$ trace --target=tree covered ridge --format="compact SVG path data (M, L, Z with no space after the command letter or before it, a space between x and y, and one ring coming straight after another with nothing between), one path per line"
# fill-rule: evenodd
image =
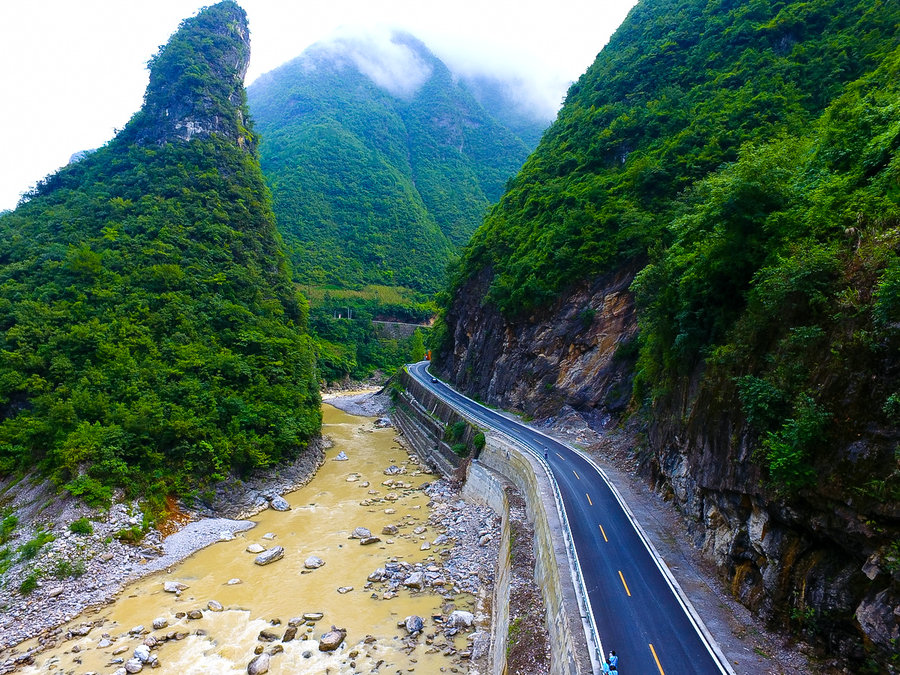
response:
M374 59L379 57L364 51L373 47L352 40L314 46L295 60L258 79L249 89L251 109L262 137L260 149L262 167L271 188L276 219L290 249L298 282L356 288L366 284L395 285L432 292L443 282L446 262L479 224L488 205L499 197L506 181L521 166L530 147L489 113L422 43L408 35L397 34L392 37L391 52L405 54L409 72L402 75L413 83L376 83L353 58L360 52Z
M114 485L157 500L169 492L184 495L228 475L295 457L319 431L320 416L313 350L306 332L308 305L293 287L258 161L232 138L213 131L188 141L175 138L161 144L135 144L148 123L148 116L138 113L127 128L107 145L46 180L17 210L0 218L0 472L37 466L73 493L104 502ZM184 22L170 44L206 49L209 30L221 34L216 22L234 17L234 3L223 2ZM226 69L209 68L194 90L215 97L215 115L233 103L218 97L231 89L215 79ZM219 44L222 55L241 51ZM161 77L152 71L151 88Z
M847 83L874 69L896 44L899 9L894 1L820 0L813 2L747 2L683 0L639 3L587 71L571 88L558 118L469 244L454 288L487 266L495 271L489 299L509 315L542 306L570 284L618 266L623 258L645 257L652 246L671 242L669 223L676 216L684 190L725 163L736 161L742 144L762 141L778 133L803 134Z

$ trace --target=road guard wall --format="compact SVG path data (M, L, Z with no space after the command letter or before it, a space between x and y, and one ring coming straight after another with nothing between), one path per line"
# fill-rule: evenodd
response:
M456 456L442 437L446 426L464 418L404 371L400 376L395 398L394 423L423 459L448 475L466 473L466 494L485 503L501 515L503 536L494 601L493 672L499 675L505 671L505 659L509 622L508 609L509 587L509 505L503 485L505 480L515 485L525 498L527 515L533 527L536 564L535 579L541 589L546 611L546 621L551 650L551 674L556 675L588 675L592 669L584 627L563 535L563 524L557 509L553 489L542 467L529 453L521 451L498 434L486 433L486 445L471 463ZM473 423L465 440L471 447L471 437L480 431Z

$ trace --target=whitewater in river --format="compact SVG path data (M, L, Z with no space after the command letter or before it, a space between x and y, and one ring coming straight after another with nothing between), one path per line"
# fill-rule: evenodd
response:
M269 673L319 674L330 673L466 672L465 662L444 655L449 647L464 648L465 634L449 640L438 635L430 645L424 634L439 633L431 617L452 608L471 610L474 600L469 596L445 598L433 591L413 592L402 587L388 600L378 588L365 588L369 574L391 561L440 565L442 545L421 550L425 541L432 541L440 533L431 529L414 534L413 529L428 525L428 496L418 488L434 477L423 473L394 440L394 429L376 429L371 418L352 416L325 404L323 432L335 441L323 465L308 485L285 496L292 508L284 513L269 509L252 518L258 526L199 551L182 564L129 585L112 604L85 613L62 629L77 633L88 621L95 626L85 635L68 640L36 656L34 665L23 668L22 673L112 673L123 666L149 635L181 634L152 649L159 662L158 673L245 673L259 646L273 652ZM333 653L319 652L317 639L334 625L348 631L343 646ZM284 547L284 558L266 566L254 565L256 555L245 550L251 545ZM422 638L408 642L406 629L397 625L411 614L426 620ZM325 615L318 622L300 622L295 640L280 641L291 620L317 611ZM383 539L366 547L348 536L360 525ZM164 591L164 582L179 582L187 587L178 595ZM312 555L326 562L318 569L306 570L303 563ZM392 465L407 468L404 475L389 477L383 470ZM262 630L278 636L274 642L259 641ZM397 535L380 534L386 525L399 526ZM165 629L151 630L155 618L169 622ZM188 618L193 609L202 611L201 619ZM221 604L222 611L209 610L210 601ZM394 479L402 484L383 486L384 481ZM348 461L333 461L343 451Z

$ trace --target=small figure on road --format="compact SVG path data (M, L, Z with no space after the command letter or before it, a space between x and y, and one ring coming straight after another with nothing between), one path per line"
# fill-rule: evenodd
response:
M609 662L611 671L617 671L618 660L618 656L614 650L610 652L609 658Z

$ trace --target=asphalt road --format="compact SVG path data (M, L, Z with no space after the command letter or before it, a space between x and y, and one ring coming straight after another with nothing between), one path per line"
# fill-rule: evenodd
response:
M409 366L409 372L426 387L472 418L513 438L540 455L544 454L559 487L573 536L595 623L606 654L614 649L619 657L619 672L634 675L677 675L734 673L701 630L699 617L693 619L664 572L664 563L653 554L600 471L578 452L566 445L480 405L460 394L442 382L433 382L425 361Z

